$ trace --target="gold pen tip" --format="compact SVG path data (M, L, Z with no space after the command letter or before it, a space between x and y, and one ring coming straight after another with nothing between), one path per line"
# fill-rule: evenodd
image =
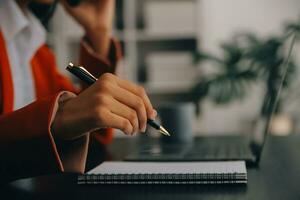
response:
M167 136L170 136L169 132L164 128L165 127L160 126L160 130L159 131L163 134Z

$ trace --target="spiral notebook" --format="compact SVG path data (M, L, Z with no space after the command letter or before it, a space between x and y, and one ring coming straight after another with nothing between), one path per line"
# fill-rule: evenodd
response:
M244 161L218 161L216 162L105 162L87 173L88 174L78 175L78 184L228 184L247 183L247 173L245 163Z

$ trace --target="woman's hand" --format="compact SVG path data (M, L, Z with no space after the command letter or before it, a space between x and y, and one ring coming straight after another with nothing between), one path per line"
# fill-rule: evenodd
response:
M53 122L52 129L54 136L64 139L73 139L81 136L86 133L97 129L109 127L119 129L129 135L131 135L139 131L145 132L147 123L147 119L154 119L157 114L153 108L150 101L143 88L125 80L120 79L114 75L108 73L101 76L98 81L85 90L76 97L59 106L59 109Z
M109 50L110 38L112 30L114 13L115 11L115 0L83 0L80 5L75 7L71 7L67 4L65 0L60 0L69 14L84 28L89 41L94 50L101 55L106 57Z

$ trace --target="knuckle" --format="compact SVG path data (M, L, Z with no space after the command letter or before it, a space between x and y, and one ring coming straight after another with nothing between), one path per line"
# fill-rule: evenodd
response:
M132 111L129 113L129 120L133 122L137 119L137 115L136 112Z
M122 123L121 127L122 125L122 130L127 133L130 133L132 131L132 127L130 122L129 121L125 119L125 121L124 119Z
M102 125L104 122L105 117L106 113L106 109L100 106L96 108L94 114L95 123L98 125Z
M111 80L115 77L110 73L105 73L101 76L101 80Z
M104 105L108 105L109 103L109 98L107 96L103 95L97 95L96 99L97 105L103 106Z
M109 92L111 88L111 83L107 81L102 81L100 85L100 91L103 92Z
M136 110L139 115L139 117L143 119L144 118L146 117L144 116L146 113L145 109L145 105L142 99L139 98L136 103L135 105L137 106L135 108Z
M138 86L137 89L137 93L141 96L145 96L146 93L144 88L142 86Z
M144 106L144 103L142 99L140 98L139 97L136 101L136 104L135 104L137 108L140 108Z
M139 115L140 121L142 118L142 121L145 117L146 119L146 113L144 107L141 107L141 106L137 108L137 112Z

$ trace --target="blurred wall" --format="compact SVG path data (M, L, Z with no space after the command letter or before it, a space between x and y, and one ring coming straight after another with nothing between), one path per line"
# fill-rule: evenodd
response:
M198 6L199 18L199 46L204 50L218 54L220 42L228 40L235 33L240 30L252 31L262 36L267 36L273 34L280 33L284 22L295 19L300 16L300 0L194 0L199 2ZM242 102L235 102L226 106L217 106L207 101L202 104L203 109L200 118L196 120L195 127L197 133L206 134L242 133L248 130L249 122L257 117L262 101L264 90L259 85L251 89L249 98ZM73 43L73 39L77 41L82 35L82 31L63 11L59 6L54 18L53 25L55 29L54 33L50 34L50 42L52 39L57 55L58 62L62 68L62 72L67 73L64 69L65 64L74 57L77 57L78 44ZM299 100L295 100L289 105L288 111L296 122L300 122L300 97ZM298 63L300 63L300 51L298 46L298 51L294 51L298 58ZM295 83L295 91L299 90L299 98L300 96L300 80L297 86ZM68 46L73 50L69 52ZM70 23L65 23L65 21L70 21ZM300 126L297 131L300 132Z
M295 19L300 17L300 0L223 0L202 0L199 10L201 13L201 22L199 26L202 35L200 46L205 50L219 54L219 46L220 42L226 40L239 30L247 30L252 31L262 36L266 36L273 34L280 33L282 26L286 21ZM226 106L219 107L209 102L205 102L203 106L203 111L201 117L196 124L197 130L203 133L214 133L218 134L227 133L237 133L244 132L249 121L255 118L258 114L264 92L260 87L253 87L249 98L244 102L236 102ZM294 108L290 108L295 119L300 115L300 111L293 109L300 107L300 98L299 103L294 101ZM298 55L298 63L300 63L300 53L299 49L294 53Z

